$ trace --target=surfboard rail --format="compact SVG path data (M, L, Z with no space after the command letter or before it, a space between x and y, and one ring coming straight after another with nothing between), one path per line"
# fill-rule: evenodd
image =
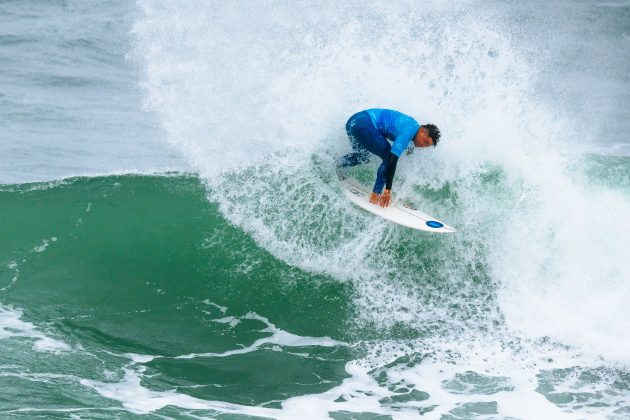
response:
M384 208L369 202L371 191L350 176L340 180L345 196L354 204L371 213L394 223L410 228L423 231L438 233L454 233L456 230L437 219L424 213L410 205L397 202L393 202L389 207Z

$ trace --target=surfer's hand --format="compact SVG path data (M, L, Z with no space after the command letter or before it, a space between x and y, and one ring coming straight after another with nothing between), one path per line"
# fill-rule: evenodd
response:
M380 195L373 191L370 197L369 202L372 204L379 204L380 200Z
M390 205L391 199L391 191L387 189L386 188L381 196L380 194L379 201L379 205L382 207L387 207Z

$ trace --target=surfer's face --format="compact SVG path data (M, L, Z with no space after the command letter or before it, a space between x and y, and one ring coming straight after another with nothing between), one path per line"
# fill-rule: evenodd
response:
M426 128L420 128L415 136L413 140L415 147L428 147L433 145L433 141L432 140L429 136L428 131Z

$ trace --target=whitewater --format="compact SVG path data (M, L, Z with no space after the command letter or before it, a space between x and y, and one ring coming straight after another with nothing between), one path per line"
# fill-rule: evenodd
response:
M415 418L621 419L630 417L630 204L630 55L630 2L382 2L308 3L139 1L102 4L15 2L0 3L1 160L0 177L0 378L5 395L0 397L0 411L5 417L146 418L410 419ZM331 162L350 148L343 128L349 115L372 106L395 109L441 127L440 145L402 158L397 168L394 198L413 202L458 229L454 235L428 235L396 226L356 208L344 198ZM352 173L371 186L377 161Z

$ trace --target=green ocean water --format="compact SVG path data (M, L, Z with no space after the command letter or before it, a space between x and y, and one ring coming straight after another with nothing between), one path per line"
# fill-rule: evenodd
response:
M78 385L80 379L117 381L121 367L130 361L121 354L133 353L165 356L148 364L143 383L155 390L175 389L193 397L252 405L269 404L299 394L321 392L345 378L344 364L353 352L345 346L275 351L272 345L263 345L254 352L227 358L172 359L176 356L194 353L221 353L270 335L260 331L267 326L258 319L241 319L251 312L263 315L281 329L303 336L327 336L341 341L349 339L348 321L352 316L349 285L293 268L270 256L240 230L228 224L206 198L206 190L195 176L178 175L170 176L118 176L70 179L55 183L6 186L1 189L1 280L3 308L20 307L23 320L36 324L40 330L70 346L59 354L32 352L33 337L19 336L0 341L2 366L0 405L5 413L19 408L40 409L48 416L56 409L91 407L105 409L117 405ZM243 320L234 326L214 320L228 317Z
M536 375L536 393L561 410L611 413L608 418L623 418L628 409L624 399L630 387L630 377L624 369L596 363L584 366L550 360L568 349L548 341L531 344L507 335L492 311L496 298L493 283L485 280L483 264L472 268L472 281L449 285L449 290L426 279L422 286L428 295L418 298L435 306L435 300L442 300L450 322L440 321L439 310L427 324L403 321L384 327L361 318L360 293L364 285L288 265L270 254L241 229L227 222L211 199L204 183L194 174L82 176L53 182L1 186L0 299L0 404L2 417L155 418L293 418L299 412L309 412L314 405L309 396L326 395L323 411L333 418L392 418L431 415L441 398L428 383L406 380L403 375L433 364L457 367L453 373L428 379L462 402L436 418L476 418L498 414L495 396L515 391L514 378L476 367L457 344L461 338L473 355L478 350L497 357L492 342L508 349L509 356L532 354L530 345L548 355ZM604 183L611 176L628 181L628 159L592 158L581 174ZM414 250L406 229L398 228L390 241L398 241L398 254L417 251L426 238L421 238ZM342 406L363 398L377 400L381 408L371 410L358 405ZM488 339L474 351L475 338L456 336L471 333L471 326ZM306 396L297 411L290 411L287 401ZM364 378L348 389L347 379ZM486 180L491 184L502 176L497 172ZM352 366L364 366L363 377ZM432 270L426 266L416 266L416 270ZM476 402L475 395L487 396Z

